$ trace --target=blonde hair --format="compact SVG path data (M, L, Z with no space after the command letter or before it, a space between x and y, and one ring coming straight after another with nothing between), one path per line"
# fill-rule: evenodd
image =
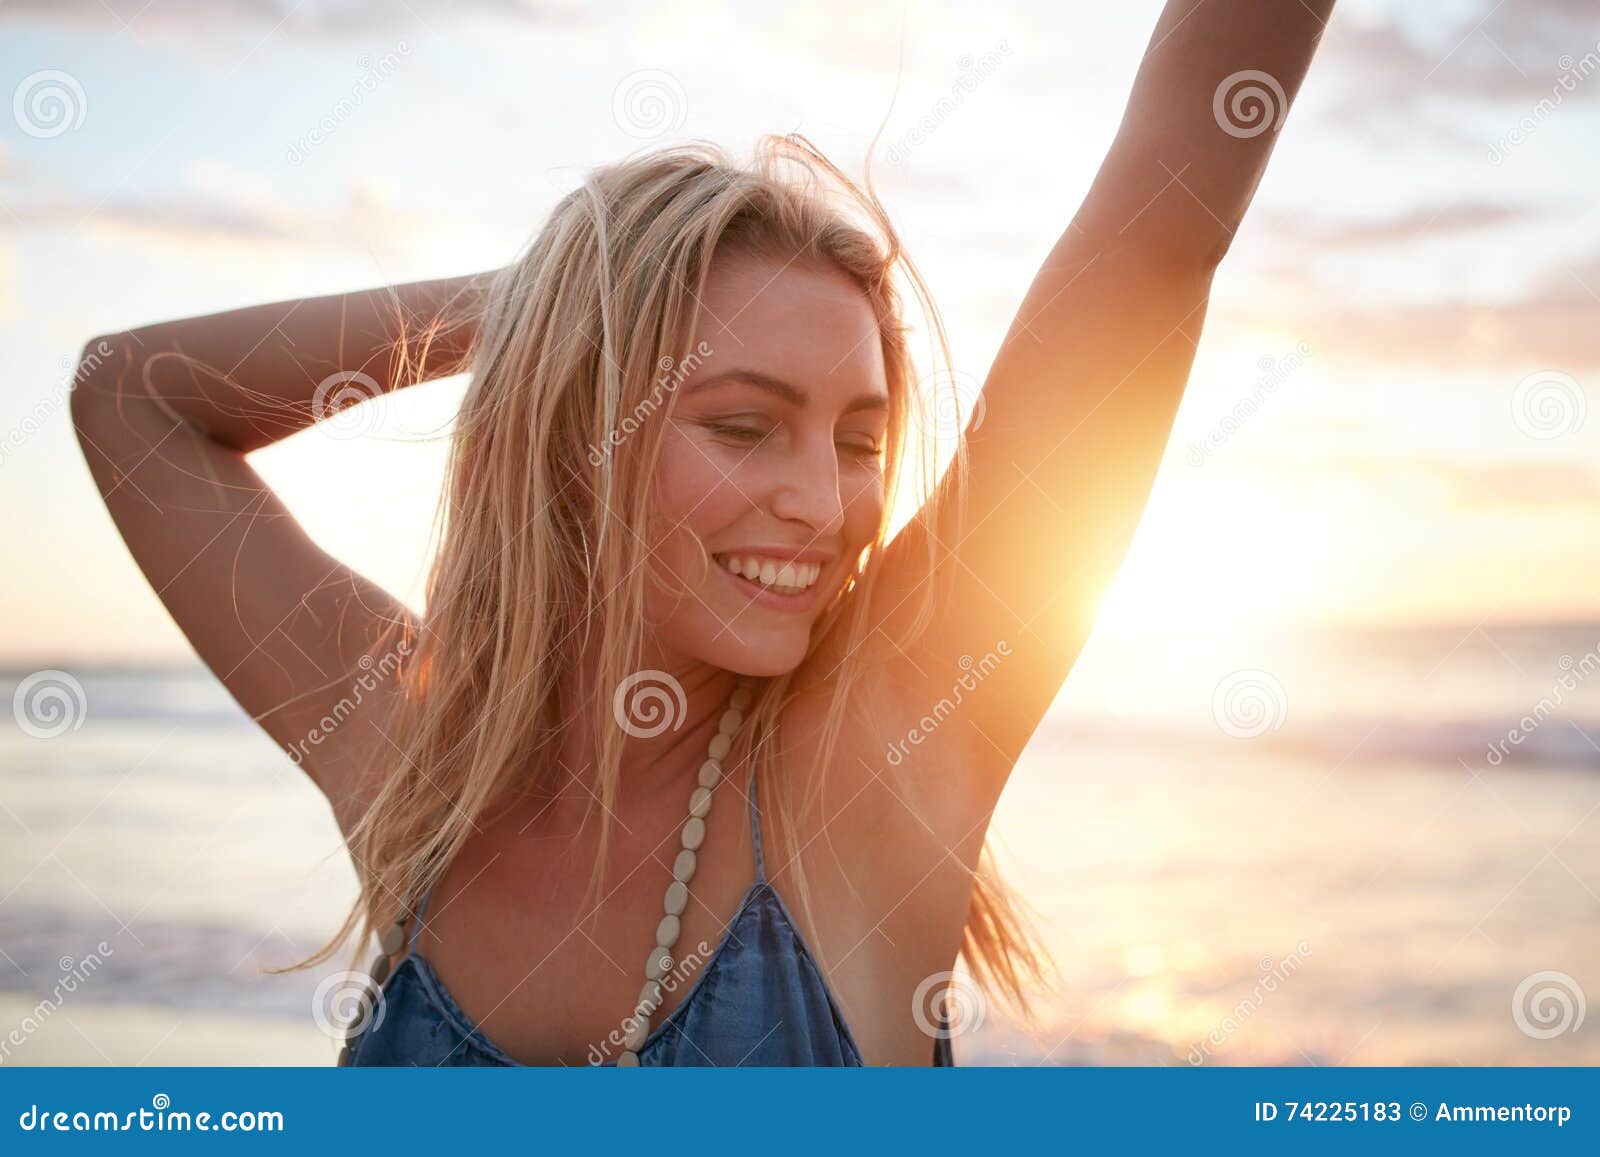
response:
M486 810L551 779L570 722L588 710L599 739L590 815L609 815L617 795L624 735L611 719L611 690L639 670L647 625L644 611L649 545L633 528L649 527L663 422L641 422L624 453L609 451L620 422L661 402L661 375L694 348L696 312L714 254L732 250L823 264L846 274L868 298L878 320L891 403L885 457L887 501L877 535L814 628L812 654L831 642L845 657L833 680L816 770L827 766L866 663L867 614L913 432L916 381L894 275L903 272L927 317L939 352L949 363L943 325L871 186L858 187L801 137L762 137L750 166L737 165L719 147L698 143L665 148L598 168L560 202L524 254L500 274L480 318L440 509L444 531L426 586L426 623L396 622L386 642L401 645L403 688L385 730L397 752L348 840L363 890L340 930L304 967L324 959L358 928L362 940L400 918L466 842ZM1040 975L1039 953L985 847L979 862L961 953L978 981L1025 1009L1024 975ZM727 763L748 757L763 789L772 776L771 743L794 683L792 672L761 681ZM575 658L592 655L599 671L585 702L562 702ZM761 790L784 845L794 847L795 822L779 791ZM943 588L929 581L901 646L927 629ZM934 451L922 438L924 494L938 474ZM609 821L603 818L593 883L598 886L608 843ZM931 527L924 536L930 578L941 547ZM813 770L806 806L820 798L822 776ZM809 912L809 889L796 861L796 887ZM964 484L952 498L965 510Z

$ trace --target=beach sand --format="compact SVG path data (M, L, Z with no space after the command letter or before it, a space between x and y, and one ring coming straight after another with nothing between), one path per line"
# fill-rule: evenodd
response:
M14 1066L248 1066L332 1066L339 1047L307 1020L303 1023L274 1018L216 1013L175 1012L170 1006L126 1003L108 1005L83 1003L61 1007L46 1017L36 1030L25 1033L22 1045L11 1046L2 1063ZM0 1025L12 1030L32 1021L36 1004L15 995L0 996Z

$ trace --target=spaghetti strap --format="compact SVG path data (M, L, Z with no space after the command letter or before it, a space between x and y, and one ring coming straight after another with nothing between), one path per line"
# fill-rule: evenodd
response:
M749 778L748 795L750 821L754 854L755 879L759 882L765 882L764 857L763 852L759 810L757 802L757 781L754 768Z
M432 893L438 882L436 878L424 891L414 910L411 929L407 944L407 955L415 955L416 943L422 928L426 909Z

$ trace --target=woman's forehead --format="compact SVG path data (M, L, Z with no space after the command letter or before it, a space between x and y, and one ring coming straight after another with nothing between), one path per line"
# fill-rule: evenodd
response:
M727 259L719 258L713 265L697 309L696 337L711 349L699 376L710 376L736 364L789 380L799 379L817 387L836 385L841 389L884 382L884 368L878 320L866 294L842 271L813 261L783 260L743 254Z

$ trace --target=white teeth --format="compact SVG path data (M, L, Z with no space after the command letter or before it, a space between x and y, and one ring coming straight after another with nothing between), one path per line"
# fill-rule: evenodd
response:
M732 573L786 593L797 593L811 587L821 575L821 564L785 562L752 556L726 555L719 557L719 562Z

